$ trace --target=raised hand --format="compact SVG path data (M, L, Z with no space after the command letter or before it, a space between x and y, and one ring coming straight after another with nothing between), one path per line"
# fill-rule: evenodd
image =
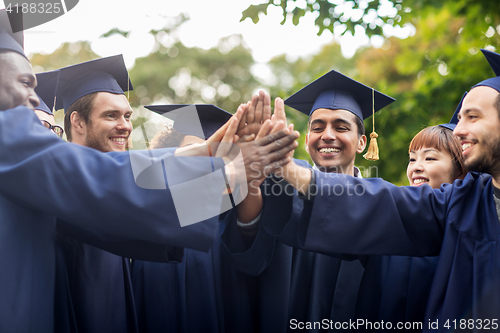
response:
M244 119L241 119L237 133L239 137L247 136L252 134L256 135L259 131L263 124L266 120L271 119L271 104L270 95L264 92L265 91L261 91L256 95L252 96L252 99L246 104L248 109L245 114Z

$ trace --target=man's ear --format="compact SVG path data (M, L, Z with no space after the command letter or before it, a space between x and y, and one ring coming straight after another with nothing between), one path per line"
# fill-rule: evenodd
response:
M77 111L73 111L70 117L71 124L72 130L73 131L81 135L84 135L86 131L86 125L85 123Z
M356 151L358 152L356 153L361 153L365 150L367 142L367 138L366 135L363 135L359 137L358 146Z

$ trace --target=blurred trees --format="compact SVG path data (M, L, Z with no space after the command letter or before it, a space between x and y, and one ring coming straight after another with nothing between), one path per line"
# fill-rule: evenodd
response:
M366 11L389 2L398 9L392 20L379 25L410 23L414 25L416 34L405 39L387 38L380 49L370 47L360 50L351 61L342 58L336 45L327 46L316 56L310 59L301 59L293 63L293 71L284 64L285 57L275 59L270 63L278 78L281 71L294 75L294 88L287 91L281 88L282 96L286 97L331 69L335 69L398 100L375 115L375 129L379 135L380 160L376 162L365 161L359 154L355 164L371 170L371 176L378 176L400 185L407 185L406 170L408 156L407 147L414 135L424 127L449 121L463 93L476 83L494 75L479 49L486 48L499 52L493 47L500 44L500 1L435 1L415 0L393 1L324 1L306 1L311 12L318 12L318 8L337 8L340 4L365 7ZM306 3L293 0L286 1L272 1L259 7L251 6L243 14L243 19L247 17L255 18L256 10L264 11L267 6L277 3L284 5L289 16L295 15L294 23L298 23L297 15L303 16L303 12L293 10L296 5ZM321 15L329 15L332 21L337 20L339 25L349 17L339 18L327 11ZM370 133L372 129L371 118L365 121L366 132ZM366 34L375 34L379 31L367 29ZM305 117L303 123L297 127L306 128ZM320 26L322 21L316 19L316 25ZM289 116L297 111L287 111ZM360 22L352 19L350 23ZM296 154L300 159L305 157Z
M397 99L397 101L375 115L375 128L379 136L380 160L376 162L365 161L359 154L355 164L371 170L371 176L379 176L400 185L406 184L407 147L414 135L424 127L449 121L463 93L476 83L494 75L479 49L486 48L495 51L495 46L500 44L500 11L496 9L500 2L463 0L451 1L406 0L402 2L376 0L371 2L338 0L322 1L302 1L288 0L286 8L287 14L296 4L305 3L315 11L316 3L330 8L351 3L364 8L367 13L381 5L394 7L395 11L378 25L412 23L417 33L405 39L387 38L381 48L369 47L359 50L351 60L343 58L337 43L324 46L318 54L292 61L284 54L268 62L273 77L267 82L259 82L252 73L251 68L255 63L241 36L235 35L223 38L216 47L209 50L186 47L176 38L175 29L186 19L180 18L175 24L157 31L151 31L156 40L155 51L143 58L138 58L129 72L135 89L130 95L131 104L135 109L134 127L149 119L148 113L137 105L168 103L213 103L232 113L239 104L248 100L257 87L266 86L273 98L279 96L285 99L305 85L329 71L335 69L361 82ZM97 58L87 41L63 45L51 55L34 54L31 60L36 72L50 70ZM295 154L295 158L310 159L303 148L308 117L287 107L287 116L301 133L300 145ZM103 35L104 38L117 33L126 37L128 33L115 29ZM372 122L370 118L364 123L368 134L372 129ZM369 34L379 33L374 30L365 30ZM276 0L266 6L284 2ZM339 21L348 19L340 14ZM252 17L250 12L245 12L244 16Z

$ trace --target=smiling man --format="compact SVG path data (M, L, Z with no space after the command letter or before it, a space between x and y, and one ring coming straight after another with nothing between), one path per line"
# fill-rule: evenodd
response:
M281 242L269 240L267 227L275 228L275 222L293 221L310 209L299 199L295 200L292 207L283 207L280 200L294 192L281 189L285 182L275 179L277 183L267 182L261 187L265 203L253 206L244 223L238 210L238 221L230 221L223 235L225 249L230 255L236 266L243 272L258 276L258 282L263 290L268 290L259 298L260 320L261 331L287 331L294 328L292 323L319 322L326 320L340 322L353 318L359 286L364 270L359 260L348 261L321 254L292 248L298 246L292 237L286 238L280 237L280 233L270 233ZM370 117L373 113L392 103L394 99L370 88L336 71L332 70L303 88L286 100L285 104L309 116L308 131L306 138L306 149L315 164L312 168L306 161L294 160L287 165L293 165L299 168L318 170L325 174L345 174L361 178L361 173L354 165L356 155L365 149L366 141L363 119ZM255 227L260 215L259 230L250 247L243 245L245 240L237 242L239 232ZM268 201L267 197L280 192L278 201ZM227 218L236 220L235 213ZM286 214L285 219L276 218Z
M130 119L133 111L123 91L132 90L132 88L122 55L90 61L61 69L56 108L64 108L65 114L64 125L68 141L96 149L102 152L119 151L126 151L127 141L132 129L132 125Z

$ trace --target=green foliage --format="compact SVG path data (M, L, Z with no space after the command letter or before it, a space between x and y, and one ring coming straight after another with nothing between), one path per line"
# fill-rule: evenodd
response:
M326 30L333 32L334 27L341 26L346 29L342 33L349 31L354 34L356 26L362 27L368 36L377 35L382 35L382 29L384 25L399 26L409 23L414 24L423 12L430 11L438 11L447 6L452 7L454 14L462 16L473 16L477 18L498 18L500 11L500 2L495 0L387 0L305 0L268 0L268 2L256 5L251 5L243 11L241 21L250 18L254 23L258 23L260 14L267 15L267 10L269 6L281 7L283 16L282 25L290 16L294 25L299 24L300 19L309 12L317 15L314 24L319 28L318 36Z
M63 44L51 54L35 54L31 57L30 61L36 73L53 70L98 58L100 57L92 51L90 44L86 41L79 41L74 43L65 43Z
M234 35L221 40L218 47L207 50L196 48L189 48L178 42L168 47L158 44L158 51L150 54L146 57L137 59L134 67L130 72L135 88L135 95L131 97L131 103L143 105L162 102L179 104L200 103L215 104L230 112L234 112L240 103L248 101L251 97L253 90L257 88L259 84L249 70L254 63L250 52L242 43L241 35Z

